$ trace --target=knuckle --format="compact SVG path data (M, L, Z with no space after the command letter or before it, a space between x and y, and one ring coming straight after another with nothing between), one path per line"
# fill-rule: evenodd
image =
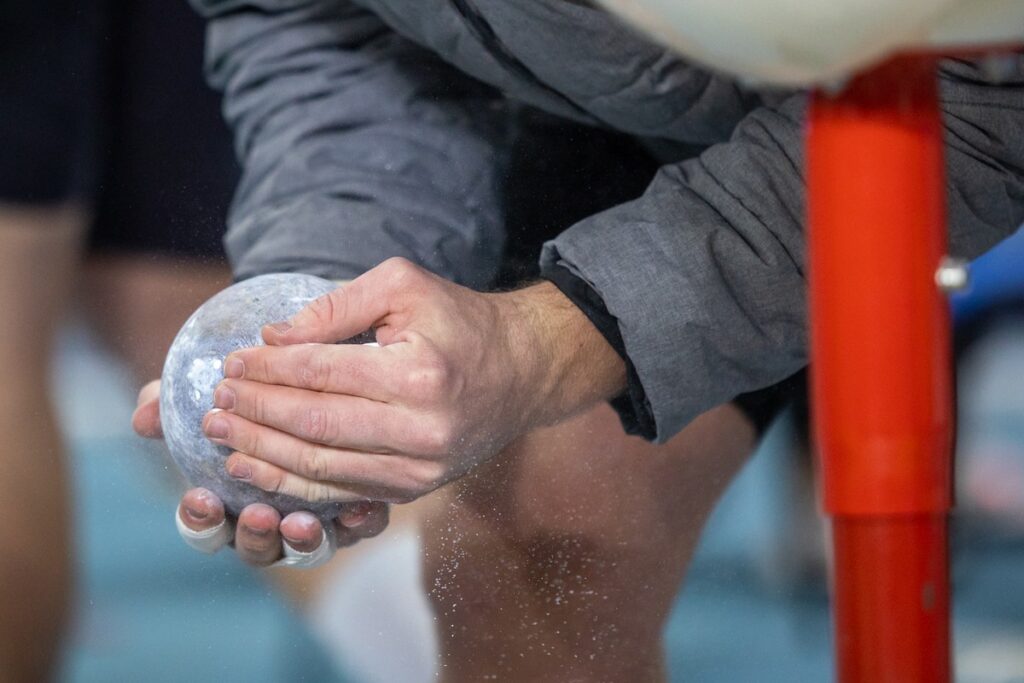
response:
M386 276L392 286L398 289L403 289L412 285L417 282L421 274L419 267L403 257L393 257L384 262Z
M333 417L333 413L322 406L313 406L304 409L300 423L300 436L316 442L325 443L333 440L337 434L336 422Z
M320 502L329 501L331 497L328 487L315 482L308 482L302 487L302 491L298 497L310 502Z
M381 265L382 269L393 275L411 272L415 267L408 259L400 256L387 258Z
M441 457L449 454L454 446L455 438L455 429L447 420L439 419L426 422L421 428L419 440L422 454L437 457Z
M407 471L403 480L398 487L398 493L403 502L411 502L437 489L443 482L443 469L437 463L429 462L421 462L412 467Z
M286 478L283 472L275 470L267 473L263 476L263 480L259 487L271 493L285 494L287 487Z
M269 413L268 408L268 399L264 392L258 390L251 393L252 418L256 423L264 424Z
M302 456L302 475L314 481L325 481L329 479L330 471L330 465L327 457L323 450L316 448L309 448Z
M263 439L259 429L253 429L242 425L237 431L237 443L235 446L237 450L250 455L258 456L264 453L263 443Z
M329 384L332 370L331 364L319 353L315 353L312 347L303 349L303 357L299 360L297 370L297 387L321 392L326 390Z
M268 353L260 352L264 349L257 349L255 353L250 354L246 356L239 353L239 356L247 368L253 366L255 372L251 374L247 372L244 377L257 379L262 378L272 378L276 376L276 366L270 359Z
M410 370L406 378L406 393L417 398L428 400L440 397L443 393L447 384L448 373L443 364L435 362L425 362Z
M319 321L326 322L335 320L337 312L336 307L337 302L335 292L332 292L321 296L314 300L310 305L308 309L312 316Z

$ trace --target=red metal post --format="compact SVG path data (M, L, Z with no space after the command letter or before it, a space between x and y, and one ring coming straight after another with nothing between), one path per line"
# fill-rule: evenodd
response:
M951 677L947 524L951 504L952 440L952 385L947 304L934 279L946 249L944 165L934 57L901 57L860 76L836 95L816 93L809 113L808 182L812 394L826 512L833 518L835 621L838 677L842 683L948 682Z

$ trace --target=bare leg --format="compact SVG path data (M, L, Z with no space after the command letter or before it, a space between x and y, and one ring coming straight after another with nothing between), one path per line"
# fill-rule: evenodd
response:
M705 521L718 498L755 445L754 429L733 406L724 406L701 417L668 444L658 447L624 435L612 410L606 405L570 422L527 435L483 471L443 491L448 503L434 507L425 522L425 580L438 619L445 681L656 681L665 678L661 633Z
M4 469L0 481L0 581L5 596L0 602L0 680L33 683L47 679L52 668L67 616L72 581L73 549L71 543L69 492L61 439L48 394L51 344L57 322L75 276L80 241L87 219L85 211L71 206L32 209L0 206L0 345L0 461Z
M202 262L196 259L146 254L125 253L101 255L90 257L84 270L85 304L95 325L107 343L129 363L141 383L159 377L167 351L177 332L188 317L205 301L231 283L231 273L227 264L219 261Z

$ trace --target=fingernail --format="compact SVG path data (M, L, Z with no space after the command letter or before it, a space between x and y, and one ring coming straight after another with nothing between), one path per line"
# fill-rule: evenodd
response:
M293 548L302 552L308 552L316 548L319 544L321 540L321 534L319 534L313 538L297 538L282 532L282 536L287 542Z
M307 540L301 540L290 536L286 534L282 533L282 536L286 542L294 548L297 546L302 546L307 544L310 542Z
M276 332L280 334L284 334L288 332L293 327L290 322L278 322L270 325L271 328Z
M241 359L235 358L228 358L225 363L224 370L224 376L227 378L231 378L238 379L243 377L244 371L244 363Z
M214 393L214 406L221 409L230 410L235 407L236 400L236 396L234 391L228 387L222 386L218 386Z
M208 512L203 512L191 507L187 506L186 505L185 510L186 514L191 518L196 521L201 521L205 520L208 516Z
M228 437L229 433L229 426L226 420L218 416L215 416L210 418L206 425L205 434L209 437L215 439L224 439Z
M246 533L259 537L266 537L270 533L271 529L256 529L246 525L243 527Z
M229 463L227 470L230 476L236 479L245 480L249 480L252 475L251 468L247 463L237 461Z
M368 516L371 508L369 502L360 502L352 505L341 513L341 520L343 525L349 528L355 528L363 524Z

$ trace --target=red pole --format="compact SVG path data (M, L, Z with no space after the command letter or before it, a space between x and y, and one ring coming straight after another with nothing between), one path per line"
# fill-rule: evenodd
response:
M812 395L826 511L833 519L836 650L838 677L842 683L883 683L946 682L951 678L947 522L951 502L952 402L949 324L946 302L934 279L946 249L944 165L934 57L897 58L853 80L839 95L815 94L809 115L808 182Z

